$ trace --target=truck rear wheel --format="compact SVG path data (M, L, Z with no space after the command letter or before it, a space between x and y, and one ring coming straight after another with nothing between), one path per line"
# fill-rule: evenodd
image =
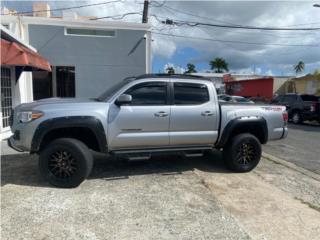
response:
M294 124L298 124L302 123L302 119L301 114L297 111L293 113L292 116L292 121Z
M256 137L251 134L244 133L246 134L241 134L237 135L230 140L223 149L223 156L225 161L228 168L236 172L248 172L255 168L259 162L261 158L261 145L259 141Z
M45 149L40 152L39 157L39 168L42 175L49 183L55 186L65 188L71 188L79 186L89 175L92 169L93 163L93 157L88 148L85 144L80 141L76 139L68 138L60 138L50 143Z

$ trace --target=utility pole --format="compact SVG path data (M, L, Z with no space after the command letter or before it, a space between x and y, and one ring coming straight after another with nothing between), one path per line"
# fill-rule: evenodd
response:
M144 0L144 5L143 12L142 23L148 23L148 12L149 4L149 0Z

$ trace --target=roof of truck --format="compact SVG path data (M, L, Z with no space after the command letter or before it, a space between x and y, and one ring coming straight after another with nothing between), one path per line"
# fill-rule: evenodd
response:
M182 79L186 79L195 80L195 79L211 81L209 78L204 77L195 75L179 74L167 74L162 73L158 74L146 74L135 77L132 77L132 80L136 80L148 78L159 78Z

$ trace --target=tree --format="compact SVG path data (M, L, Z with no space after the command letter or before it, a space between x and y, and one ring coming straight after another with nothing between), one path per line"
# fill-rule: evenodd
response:
M171 66L170 68L170 66L166 68L167 73L170 74L175 74L175 69Z
M185 74L192 73L196 73L197 72L195 68L195 66L196 65L189 63L187 65L187 71L185 71Z
M228 67L228 63L222 58L215 58L214 60L210 61L211 70L214 70L215 73L223 73L224 71L228 72L229 71Z
M295 69L296 74L303 72L304 70L305 65L303 61L299 61L297 65L294 66L294 71Z

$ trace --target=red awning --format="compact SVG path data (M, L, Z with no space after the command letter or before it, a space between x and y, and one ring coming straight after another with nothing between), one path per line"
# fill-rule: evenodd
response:
M1 65L22 66L34 67L35 68L48 71L51 71L51 67L49 62L37 53L30 49L19 44L15 42L10 42L3 39L1 39Z

